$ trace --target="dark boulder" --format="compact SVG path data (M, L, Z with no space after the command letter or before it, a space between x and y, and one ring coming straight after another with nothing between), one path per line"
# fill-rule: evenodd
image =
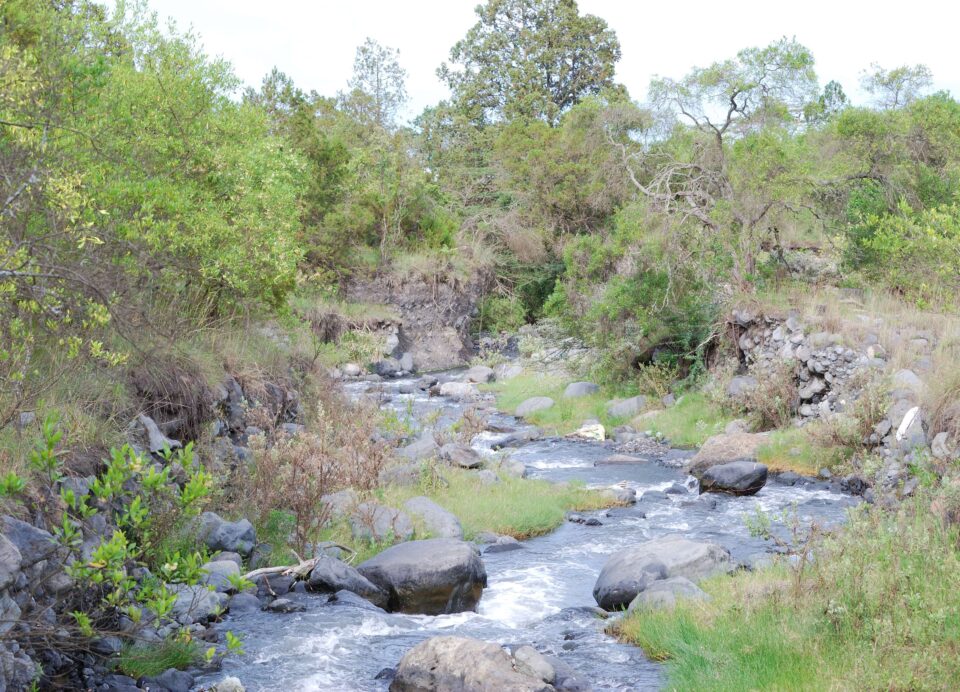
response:
M486 572L482 561L473 546L462 541L451 539L429 539L398 544L387 549L359 566L357 572L388 593L387 611L435 615L475 610L487 581Z
M319 557L316 565L310 574L307 583L308 589L312 591L333 593L343 590L349 591L366 599L379 607L385 606L387 602L387 594L352 567L340 561L330 557Z
M704 471L700 478L700 493L712 492L736 495L754 495L766 484L768 473L767 467L762 464L746 461L739 461L723 464L715 465Z

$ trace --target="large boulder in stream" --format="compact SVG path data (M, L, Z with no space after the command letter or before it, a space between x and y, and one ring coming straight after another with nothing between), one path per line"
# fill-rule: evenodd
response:
M709 468L716 465L739 461L756 461L757 451L760 446L769 440L768 436L763 433L733 432L716 435L709 438L687 465L687 471L692 475L699 477Z
M636 596L660 579L682 577L694 581L719 573L730 571L733 567L729 552L716 543L695 541L676 535L668 535L616 553L610 557L604 566L594 587L593 594L598 604L607 611L626 608Z
M509 655L500 645L471 638L451 636L439 636L425 640L406 653L401 660L389 690L394 692L551 692L557 688L538 677L540 666L531 666L525 657L520 662ZM542 672L547 672L545 665Z
M707 469L699 478L701 493L710 492L738 495L754 495L766 484L768 473L767 467L763 464L746 461L739 461L725 464L718 464Z
M437 615L475 610L488 580L483 562L473 546L460 540L438 538L406 542L393 546L358 566L358 572L388 594L387 611L413 614Z

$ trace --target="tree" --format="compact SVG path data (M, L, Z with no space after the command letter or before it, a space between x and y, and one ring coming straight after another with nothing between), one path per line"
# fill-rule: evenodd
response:
M397 114L407 99L405 82L407 73L399 64L399 50L382 46L370 37L357 48L352 76L348 83L350 91L340 96L343 107L357 119L375 124L388 131L395 127Z
M813 124L826 122L849 106L850 102L840 83L832 80L824 86L824 90L818 98L807 106L804 113L804 119L808 122Z
M437 72L452 90L455 102L479 124L520 117L543 120L553 126L562 114L585 96L613 87L614 67L622 52L617 37L604 20L592 15L580 15L576 0L489 0L486 4L477 7L478 23L451 49L449 65L444 63Z
M874 101L880 108L893 109L907 105L918 98L932 83L932 72L926 65L918 64L913 66L905 65L888 70L873 62L869 70L864 71L861 77L861 85L869 93L874 96Z
M731 260L733 281L742 286L751 285L763 231L774 227L776 214L795 209L802 193L803 158L797 148L803 144L793 136L808 104L818 93L811 52L794 40L784 38L763 48L744 49L734 58L702 68L696 68L682 79L657 78L651 83L650 96L654 110L662 124L676 123L668 140L658 139L637 148L620 132L620 148L633 185L651 202L651 207L686 225L690 221L707 233L709 243L720 243Z

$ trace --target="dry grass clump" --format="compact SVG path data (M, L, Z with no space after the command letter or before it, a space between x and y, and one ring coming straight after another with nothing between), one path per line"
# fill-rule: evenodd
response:
M799 396L794 365L783 363L771 367L757 377L757 386L743 395L741 405L755 430L764 431L784 427L790 424L799 406Z
M960 442L960 340L947 342L942 342L934 356L934 376L928 379L926 393L924 397L924 408L929 417L930 431L934 434L946 431L953 444Z
M375 487L378 477L388 458L388 450L384 444L373 440L372 422L376 420L374 411L349 402L333 388L325 387L320 391L304 431L293 436L269 431L254 447L254 462L247 468L238 469L231 484L235 486L230 509L234 512L251 516L259 526L265 525L276 510L292 515L293 547L302 553L307 543L313 541L329 520L325 505L319 500L322 496L348 487L363 491Z

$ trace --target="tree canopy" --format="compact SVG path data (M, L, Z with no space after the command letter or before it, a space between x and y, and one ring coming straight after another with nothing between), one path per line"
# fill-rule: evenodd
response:
M543 120L552 125L556 124L562 114L587 95L598 93L613 86L615 64L621 56L620 44L614 32L603 19L592 15L581 15L576 0L490 0L476 9L479 20L450 51L450 63L442 65L438 73L449 86L458 106L471 114L476 122L504 121L519 117Z

